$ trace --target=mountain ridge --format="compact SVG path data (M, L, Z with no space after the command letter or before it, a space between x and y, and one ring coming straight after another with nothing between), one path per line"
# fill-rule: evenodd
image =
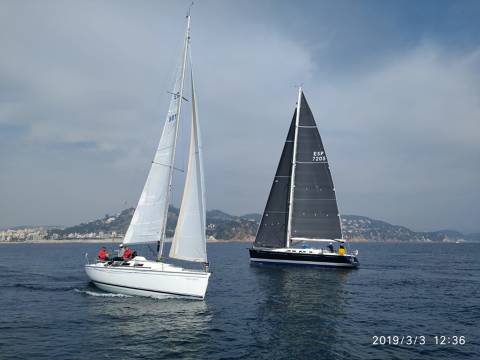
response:
M376 241L433 242L449 242L480 241L480 233L467 234L454 230L449 229L426 232L417 232L400 225L393 225L388 222L358 215L342 215L342 226L344 238L351 241ZM253 213L238 216L229 214L218 209L208 210L206 215L207 221L206 231L207 237L211 240L242 241L253 241L261 218L261 214ZM49 237L62 238L76 238L89 233L110 233L115 232L120 235L125 233L134 211L132 207L113 215L106 214L103 218L73 226L48 230ZM179 212L178 208L170 206L167 221L167 237L173 236Z

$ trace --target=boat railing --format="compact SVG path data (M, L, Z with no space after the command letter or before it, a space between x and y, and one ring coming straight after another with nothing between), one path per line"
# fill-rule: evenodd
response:
M85 256L85 261L88 266L90 264L88 256L88 254L86 251Z

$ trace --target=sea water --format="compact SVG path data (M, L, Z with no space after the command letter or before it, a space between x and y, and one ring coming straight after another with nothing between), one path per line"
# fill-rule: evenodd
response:
M16 244L0 246L0 359L366 359L480 359L480 244L405 244L373 243L351 244L358 249L361 266L358 270L327 269L303 267L249 265L247 243L213 243L207 245L212 274L205 301L188 300L169 297L161 300L105 293L92 286L84 273L85 253L96 254L99 244ZM452 344L454 337L464 336L465 344Z

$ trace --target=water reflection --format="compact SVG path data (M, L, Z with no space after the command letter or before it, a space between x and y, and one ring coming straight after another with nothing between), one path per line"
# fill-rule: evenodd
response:
M348 301L344 288L344 284L350 271L340 269L323 269L302 267L268 266L256 265L251 267L257 281L258 291L262 293L257 311L257 327L252 330L257 346L267 354L277 356L281 359L286 352L295 358L315 357L334 358L340 354L336 345L342 335L337 330L339 323L346 317Z
M108 351L112 354L115 353L115 358L124 359L152 357L159 358L166 358L192 356L203 348L207 331L210 325L211 317L207 305L204 301L196 301L177 298L154 299L139 297L125 297L97 296L87 295L91 303L88 309L88 318L98 319L89 336L96 337L108 333L108 337L116 346ZM93 291L97 294L102 294L93 286L89 286L89 290ZM187 342L192 346L186 347Z

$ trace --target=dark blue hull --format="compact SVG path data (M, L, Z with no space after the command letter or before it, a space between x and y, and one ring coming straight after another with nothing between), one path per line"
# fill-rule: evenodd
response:
M359 266L359 261L355 256L351 255L325 254L314 254L306 252L284 252L266 249L249 248L250 257L250 261L254 262L283 264L300 265L315 266L334 267L355 268Z

